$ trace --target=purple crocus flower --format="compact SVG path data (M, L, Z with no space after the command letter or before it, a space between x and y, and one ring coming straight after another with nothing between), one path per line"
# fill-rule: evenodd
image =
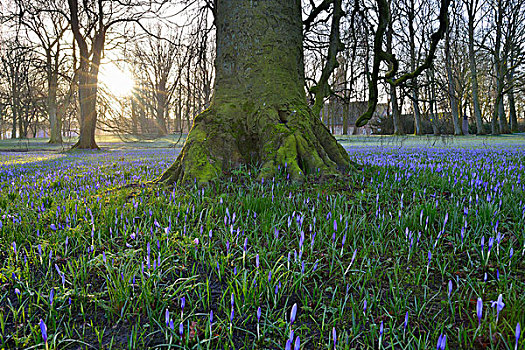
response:
M367 305L367 301L365 298L364 302L364 306L363 311L366 315Z
M380 328L380 336L382 336L384 329L384 325L383 321L381 321Z
M445 350L446 346L446 334L441 334L438 339L437 346L437 350Z
M50 305L53 305L54 293L54 288L52 288L50 292L49 298L50 302Z
M448 296L450 299L451 292L452 294L453 285L451 280L449 280L448 285Z
M482 299L478 297L476 309L477 313L478 320L479 326L481 323L482 316L483 310L483 303Z
M488 247L488 252L490 252L492 248L494 242L494 238L492 237L489 238Z
M335 350L337 341L337 336L335 327L333 327L332 333L334 348Z
M262 308L258 307L257 312L257 322L260 322L261 313L261 309Z
M183 336L184 327L182 321L179 326L179 332L181 339Z
M169 315L169 311L170 310L166 309L165 314L165 320L166 326L169 326L169 319L170 321Z
M210 313L210 326L213 322L213 310L211 310Z
M502 300L502 294L499 294L497 301L493 301L491 304L491 307L496 307L497 313L497 321L499 318L499 314L502 309L503 309L505 305Z
M290 339L288 339L285 346L285 350L293 350L291 349L292 343Z
M356 257L357 251L357 249L355 249L352 257L350 265L352 265Z
M15 288L14 291L16 295L20 295L21 293L19 289L17 288Z
M186 297L182 297L181 300L181 311L183 311L186 303L185 298Z
M294 350L299 350L300 348L300 337L298 336L295 341Z
M404 328L405 329L407 328L408 322L409 312L407 311L405 315Z
M515 350L519 349L518 348L518 344L520 336L521 330L519 321L516 326L515 335Z
M259 268L259 254L256 254L256 268Z
M290 324L293 324L296 318L297 308L297 304L295 303L292 307L291 313L290 316Z
M47 343L48 338L47 331L47 327L42 319L41 318L39 323L41 331L41 332L44 343Z

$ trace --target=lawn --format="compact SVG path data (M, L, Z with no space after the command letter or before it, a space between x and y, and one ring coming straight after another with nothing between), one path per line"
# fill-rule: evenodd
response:
M341 141L361 167L338 181L319 181L317 174L310 174L306 184L289 183L284 169L279 177L256 182L250 175L258 169L239 169L225 175L224 181L208 186L163 187L146 183L162 173L178 153L173 141L125 143L107 141L103 151L62 153L40 141L28 146L28 152L18 153L8 141L0 143L0 165L0 346L9 349L35 348L66 349L284 349L339 349L525 349L525 335L520 337L519 326L525 326L525 139L521 136L493 138L428 138L346 137Z

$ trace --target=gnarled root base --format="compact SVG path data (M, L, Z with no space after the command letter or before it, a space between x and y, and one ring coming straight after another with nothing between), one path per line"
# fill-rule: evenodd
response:
M310 110L305 106L300 107L278 106L255 106L247 102L241 106L230 103L209 109L198 116L183 148L175 162L157 181L170 184L174 183L189 182L207 183L219 177L230 169L246 164L262 164L260 178L270 178L276 175L279 168L286 170L292 180L303 181L306 174L319 172L323 175L338 175L350 168L350 160L348 154L319 119L311 115Z

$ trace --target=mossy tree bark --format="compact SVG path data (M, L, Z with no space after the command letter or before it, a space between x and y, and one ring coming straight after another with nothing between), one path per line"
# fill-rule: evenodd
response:
M319 171L324 174L336 174L350 166L349 155L307 105L304 87L303 38L300 0L267 0L263 1L227 0L217 0L215 9L217 32L217 45L215 90L210 108L196 117L183 149L174 164L158 180L167 183L194 182L205 183L219 177L230 169L243 164L258 164L262 166L260 177L269 178L275 175L279 167L286 169L292 179L301 181L306 173Z

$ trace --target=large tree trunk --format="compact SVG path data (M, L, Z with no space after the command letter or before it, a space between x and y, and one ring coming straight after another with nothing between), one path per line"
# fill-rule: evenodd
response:
M183 149L174 164L158 180L169 183L195 181L205 183L241 164L258 164L262 166L260 177L269 179L276 174L279 167L288 173L292 179L302 180L305 173L320 171L324 174L336 174L340 170L347 169L350 163L348 154L329 132L317 115L313 114L307 105L304 84L301 8L301 0L268 0L264 1L218 0L216 4L217 49L215 90L210 108L196 117Z

